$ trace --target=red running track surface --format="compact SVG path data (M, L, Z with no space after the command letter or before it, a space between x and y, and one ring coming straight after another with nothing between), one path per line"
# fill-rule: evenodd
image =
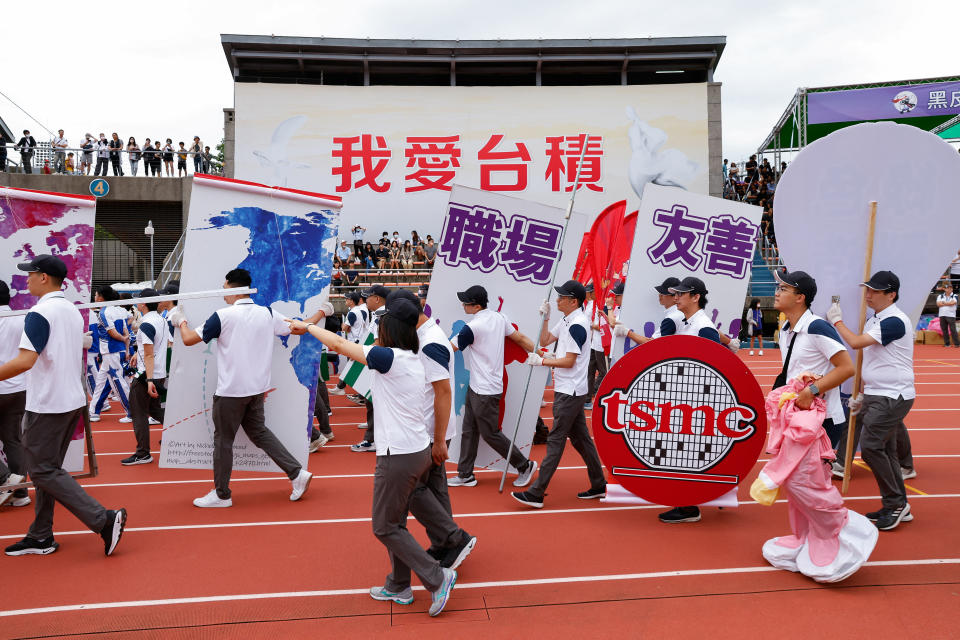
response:
M234 473L232 509L198 510L190 502L212 488L211 472L161 469L155 464L123 468L118 461L134 449L133 431L113 414L94 425L101 474L81 483L107 507L127 507L129 526L114 556L104 558L101 541L58 505L55 534L62 548L50 556L0 557L4 589L0 613L0 637L150 637L261 638L371 637L389 633L398 637L539 637L559 635L692 638L802 638L839 632L845 637L960 638L960 488L955 471L960 460L959 351L918 344L915 355L919 397L908 419L918 475L908 483L915 520L881 536L869 565L838 586L821 586L799 575L771 569L759 554L764 540L788 532L786 504L762 507L749 500L750 476L741 484L739 509L705 509L700 524L664 525L655 519L660 507L617 506L575 498L588 484L580 457L568 447L542 510L530 510L497 491L498 473L480 472L477 488L450 488L457 521L480 541L463 566L447 610L436 619L428 618L429 595L418 589L413 606L374 602L365 593L388 573L387 555L369 530L374 454L349 452L348 445L359 440L363 409L333 395L335 441L309 458L315 478L302 502L289 502L289 482L279 474ZM877 488L868 469L856 467L846 505L862 513L879 507ZM32 518L32 508L0 507L0 541L5 545L22 538ZM778 351L759 357L742 356L766 390L780 369ZM410 530L426 545L422 528L411 520ZM543 458L544 446L532 447L533 459ZM155 451L162 431L152 432Z

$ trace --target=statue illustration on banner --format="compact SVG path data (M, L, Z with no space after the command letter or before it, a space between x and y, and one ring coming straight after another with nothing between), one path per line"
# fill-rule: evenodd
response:
M312 313L328 298L340 208L339 198L213 177L194 177L182 267L181 290L198 291L222 288L225 273L235 268L247 269L252 276L253 301L288 317L302 317ZM202 348L187 349L179 338L174 341L160 467L189 468L211 468L214 426L210 412L217 381L216 340ZM266 425L305 468L322 347L312 336L291 336L276 337L271 370L271 388L265 396ZM277 471L272 461L241 432L234 445L234 468L240 470ZM218 299L199 299L180 303L191 327L198 327L225 302Z

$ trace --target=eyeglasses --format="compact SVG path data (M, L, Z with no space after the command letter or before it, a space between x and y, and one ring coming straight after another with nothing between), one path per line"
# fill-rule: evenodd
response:
M793 291L793 287L788 286L784 285L779 285L776 287L776 291L783 293L792 293Z

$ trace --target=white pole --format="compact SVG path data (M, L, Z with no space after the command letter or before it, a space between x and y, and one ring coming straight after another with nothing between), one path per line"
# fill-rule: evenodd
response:
M149 303L169 301L179 301L191 299L199 299L225 296L230 295L249 295L258 292L256 288L237 287L231 288L184 293L109 301L87 303L76 305L76 309L92 309L113 306L123 306L142 303ZM0 318L29 314L30 309L0 311Z

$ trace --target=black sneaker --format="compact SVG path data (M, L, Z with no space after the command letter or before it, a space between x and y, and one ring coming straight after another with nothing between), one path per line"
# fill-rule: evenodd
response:
M153 461L151 454L139 455L135 454L121 460L121 464L127 466L135 465L152 463Z
M909 503L905 503L903 506L884 512L875 523L878 529L884 531L888 531L897 527L902 521L906 521L907 517L911 516Z
M435 560L442 564L444 559L448 552L447 549L435 547L432 546L426 550L427 554L431 556Z
M883 516L887 513L887 510L881 508L881 510L864 514L866 518L872 522L876 522ZM909 512L901 517L901 522L908 522L913 520L913 515Z
M606 498L606 492L605 488L597 489L591 488L589 490L577 493L577 497L581 499L585 499Z
M511 492L512 497L519 502L525 505L536 508L543 508L543 496L537 496L528 491L522 492Z
M442 567L453 569L457 569L460 565L467 557L475 547L477 542L477 538L466 534L460 545L449 550L445 555L444 559L440 561Z
M122 535L126 523L127 513L125 509L121 508L120 510L108 510L106 522L100 534L104 542L105 555L108 556L112 555Z
M677 507L668 511L659 514L658 517L661 522L668 523L677 523L698 522L701 518L699 507L695 506L687 506L683 507Z
M60 545L51 537L44 540L38 540L26 537L18 543L6 547L5 554L11 556L16 556L32 554L45 555L55 552Z

